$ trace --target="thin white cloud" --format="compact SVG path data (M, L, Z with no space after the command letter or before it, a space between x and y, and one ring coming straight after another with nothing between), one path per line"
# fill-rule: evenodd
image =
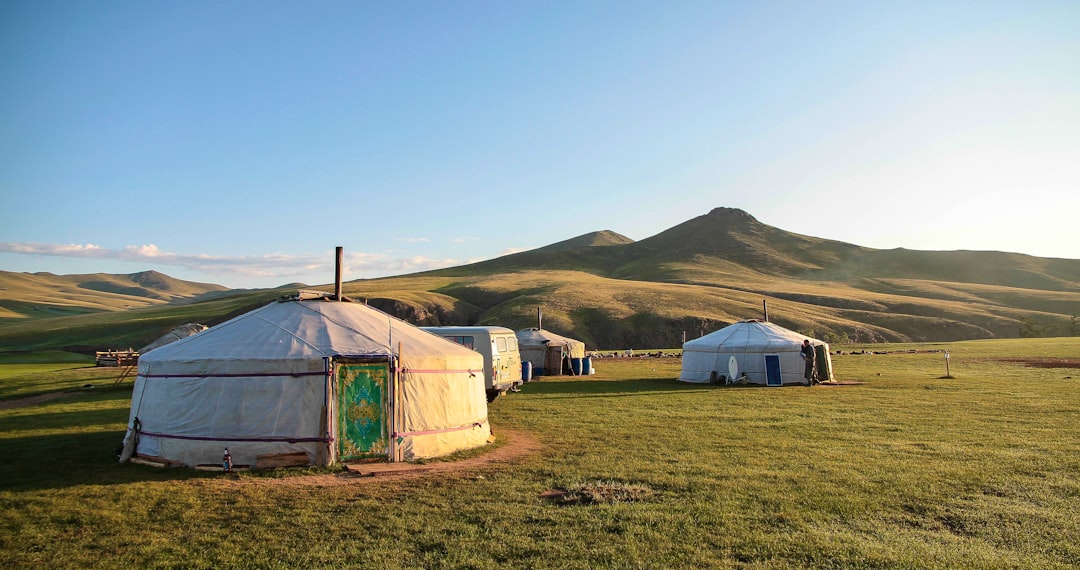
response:
M95 259L144 263L156 266L173 266L215 275L234 275L240 277L285 279L314 275L326 275L326 282L332 281L334 270L334 257L324 254L293 254L275 253L253 256L217 256L202 254L181 254L164 251L151 244L112 249L90 244L51 244L16 242L0 242L0 252L24 255L61 257L75 259ZM348 279L379 277L455 266L461 264L460 260L431 258L424 256L394 257L381 253L361 253L345 253L344 259L343 276Z
M430 242L430 238L418 237L410 237L408 238L398 238L398 241L403 241L409 243L426 243Z
M460 237L451 238L451 243L467 243L467 242L479 240L481 238L470 236Z

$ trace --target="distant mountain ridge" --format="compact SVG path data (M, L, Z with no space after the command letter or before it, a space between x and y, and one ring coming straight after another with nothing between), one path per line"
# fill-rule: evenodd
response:
M592 232L543 247L472 264L410 275L346 282L344 292L417 325L496 325L518 328L535 326L537 307L543 307L545 329L584 340L596 348L669 348L743 318L762 318L767 303L770 321L831 342L940 341L1023 336L1080 335L1080 260L1043 258L1004 252L881 250L793 233L761 223L747 212L732 208L717 208L639 242L609 230ZM57 316L112 311L137 311L141 323L153 318L161 326L189 322L193 313L209 325L272 297L274 290L230 291L221 286L183 282L153 271L129 275L56 276L0 273L0 287L10 290L13 282L28 292L21 299L0 301L0 318L22 318L45 309L56 311L58 296L73 304ZM150 329L134 327L128 334L117 323L112 336L138 346ZM93 313L62 320L65 327L84 327L88 335L97 329ZM27 324L12 334L23 340L33 335L35 327ZM176 311L176 303L187 303L188 310Z
M0 271L0 318L36 318L107 311L115 311L166 303L189 302L215 294L228 292L229 288L219 285L184 281L156 271L146 271L122 275L101 273L58 275L46 272L24 273Z
M535 303L560 307L556 312L545 308L546 321L563 327L559 332L605 343L625 342L639 344L649 336L641 326L626 325L636 319L664 329L658 336L670 343L687 328L702 330L744 318L762 318L762 302L769 299L777 310L769 317L792 329L828 335L832 338L867 341L952 340L1046 334L1080 334L1080 260L1054 259L1004 252L881 250L790 232L761 223L747 212L732 208L718 208L641 241L627 240L602 247L591 246L597 231L550 246L473 264L422 274L455 278L514 273L523 279L547 280L544 273L559 272L559 280L537 293L534 288L520 287ZM476 304L477 321L527 322L520 307L486 303L485 299L506 299L510 294L476 295L492 277L438 290ZM650 297L629 292L640 283L686 285L693 289L663 290ZM607 280L586 291L576 291L574 272ZM633 328L612 335L607 329Z

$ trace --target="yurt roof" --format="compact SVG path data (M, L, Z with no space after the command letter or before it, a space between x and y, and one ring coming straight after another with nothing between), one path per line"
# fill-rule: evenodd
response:
M582 341L559 335L543 329L532 328L530 329L523 329L516 332L516 334L519 345L535 346L536 345L555 343L564 343L585 345Z
M735 323L694 340L688 341L684 344L684 350L710 351L721 346L728 350L737 349L743 351L766 352L792 349L801 345L804 340L810 338L770 322L755 320L747 320ZM812 344L821 344L820 340L810 339Z
M403 352L411 358L468 357L476 353L457 344L430 334L365 304L320 300L285 300L271 303L197 334L161 347L145 355L142 360L148 363L159 361L258 360L263 361L309 359L336 356L386 356L396 353L398 343L403 343Z

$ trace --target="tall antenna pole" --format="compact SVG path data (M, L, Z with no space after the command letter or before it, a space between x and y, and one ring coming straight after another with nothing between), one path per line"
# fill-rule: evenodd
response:
M337 246L336 249L335 276L335 297L337 301L342 301L343 297L342 288L342 276L343 254L343 246Z

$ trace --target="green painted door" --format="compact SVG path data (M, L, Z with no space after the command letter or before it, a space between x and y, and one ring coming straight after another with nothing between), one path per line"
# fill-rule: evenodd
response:
M338 436L340 461L369 458L386 458L389 453L385 402L389 375L387 362L382 363L340 364L337 369L338 390L340 399L338 409Z

